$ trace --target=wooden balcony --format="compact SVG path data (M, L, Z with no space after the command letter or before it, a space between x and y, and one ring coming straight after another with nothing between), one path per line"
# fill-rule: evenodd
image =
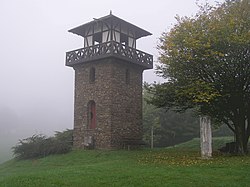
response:
M77 64L108 57L114 57L125 60L130 62L141 66L145 69L152 69L153 67L153 56L144 52L141 51L130 47L114 41L110 41L108 42L99 44L92 46L79 49L72 51L67 52L66 55L66 65L69 66L73 66Z

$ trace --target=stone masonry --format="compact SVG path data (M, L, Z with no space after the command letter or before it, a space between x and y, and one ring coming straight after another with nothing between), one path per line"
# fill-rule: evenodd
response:
M124 60L113 57L110 57L79 64L74 66L75 74L75 95L74 118L74 147L79 148L85 148L88 142L92 143L94 148L115 149L123 147L125 139L142 139L142 75L143 69L142 67ZM90 101L94 101L96 105L96 128L92 129L88 128L88 104ZM95 68L95 78L94 82L90 82L90 74L91 68Z

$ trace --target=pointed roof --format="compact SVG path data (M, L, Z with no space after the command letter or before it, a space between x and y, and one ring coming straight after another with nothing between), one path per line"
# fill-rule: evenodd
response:
M69 30L69 32L85 37L85 32L89 27L94 25L98 23L99 22L103 22L109 25L115 25L118 23L120 23L123 29L125 30L129 29L130 30L134 33L135 33L135 38L137 39L145 36L152 35L151 33L132 24L116 16L114 16L111 12L109 15L102 17L98 19L94 19L94 20L85 24L79 26L75 28Z

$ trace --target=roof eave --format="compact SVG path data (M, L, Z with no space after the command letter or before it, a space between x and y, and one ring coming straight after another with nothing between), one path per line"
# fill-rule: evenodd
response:
M95 24L96 22L96 20L98 21L99 20L101 21L109 19L115 19L120 21L131 26L135 31L139 33L136 37L136 39L147 36L151 35L153 34L139 27L124 20L118 17L111 14L100 18L89 22L85 24L83 24L79 26L69 30L67 31L70 32L74 34L81 35L79 36L85 37L84 34L83 34L86 27L92 24Z

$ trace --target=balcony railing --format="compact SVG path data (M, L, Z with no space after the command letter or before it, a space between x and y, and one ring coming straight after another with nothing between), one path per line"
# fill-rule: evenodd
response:
M114 41L110 41L110 42L103 43L92 46L79 49L72 51L67 52L66 55L66 65L69 66L73 66L77 64L93 60L101 59L102 58L114 56L115 57L126 60L131 62L142 66L146 69L150 69L153 68L153 56L144 52L141 51L122 44Z

